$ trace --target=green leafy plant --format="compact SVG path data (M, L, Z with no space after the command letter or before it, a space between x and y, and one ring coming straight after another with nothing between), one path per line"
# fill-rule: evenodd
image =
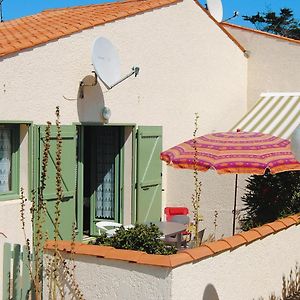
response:
M132 250L143 251L149 254L156 254L167 255L177 253L176 247L165 244L160 238L162 234L157 226L153 224L148 225L142 224L136 224L133 228L125 229L123 226L118 229L117 230L115 235L111 237L107 237L105 233L100 235L93 243L97 245L106 245L111 246L117 249L128 249Z
M241 217L240 222L242 230L248 230L266 223L291 214L300 212L300 172L298 171L285 172L272 175L268 171L263 175L256 175L250 176L247 180L246 193L242 198L245 208L241 211L245 213Z

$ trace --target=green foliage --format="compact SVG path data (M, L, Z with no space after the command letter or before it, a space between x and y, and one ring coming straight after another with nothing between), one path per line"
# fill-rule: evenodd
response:
M291 214L300 212L300 171L292 171L290 172L284 172L273 175L267 172L263 176L257 175L250 176L247 180L246 192L242 199L245 205L244 212L246 213L240 221L243 230L248 230L252 228Z
M271 11L264 13L259 12L255 15L249 16L243 16L243 19L250 22L255 25L257 29L271 33L291 38L296 39L300 39L300 24L299 20L295 19L294 15L292 10L288 8L281 8L279 15Z
M127 249L134 250L143 251L149 254L156 254L167 255L177 253L176 247L165 244L160 238L162 234L157 226L153 224L148 225L140 224L136 224L134 228L125 229L123 226L118 229L117 230L115 235L111 237L107 237L105 233L100 235L96 240L95 244L100 245L104 245L111 246L118 249Z

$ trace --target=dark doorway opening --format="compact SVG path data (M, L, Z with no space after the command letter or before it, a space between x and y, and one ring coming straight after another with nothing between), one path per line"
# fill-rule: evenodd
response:
M83 131L84 137L84 163L84 192L83 227L83 233L86 235L97 235L98 232L95 224L101 220L110 220L120 222L120 192L122 168L121 167L121 152L122 146L123 128L119 126L85 126Z

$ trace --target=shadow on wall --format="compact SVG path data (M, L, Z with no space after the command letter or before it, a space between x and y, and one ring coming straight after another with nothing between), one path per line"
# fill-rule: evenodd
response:
M208 284L205 289L204 292L202 300L219 300L219 297L215 288L212 284Z
M99 83L93 86L95 80L95 76L89 75L82 79L82 81L85 85L82 90L79 87L77 98L77 106L78 118L81 123L88 122L104 123L104 120L102 116L102 110L104 106L104 97L103 92ZM84 94L84 98L80 97Z

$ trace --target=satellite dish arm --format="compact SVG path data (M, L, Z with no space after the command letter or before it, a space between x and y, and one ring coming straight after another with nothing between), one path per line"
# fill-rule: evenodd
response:
M1 22L5 21L3 19L2 4L4 0L0 0L0 22Z
M234 15L230 17L223 21L224 22L226 22L237 17L239 14L239 12L238 11L234 11L233 14Z
M123 77L115 83L114 84L110 86L106 84L106 83L102 81L106 87L107 89L111 89L117 85L133 75L135 75L136 78L138 74L140 69L139 67L132 67L132 71L128 74Z

